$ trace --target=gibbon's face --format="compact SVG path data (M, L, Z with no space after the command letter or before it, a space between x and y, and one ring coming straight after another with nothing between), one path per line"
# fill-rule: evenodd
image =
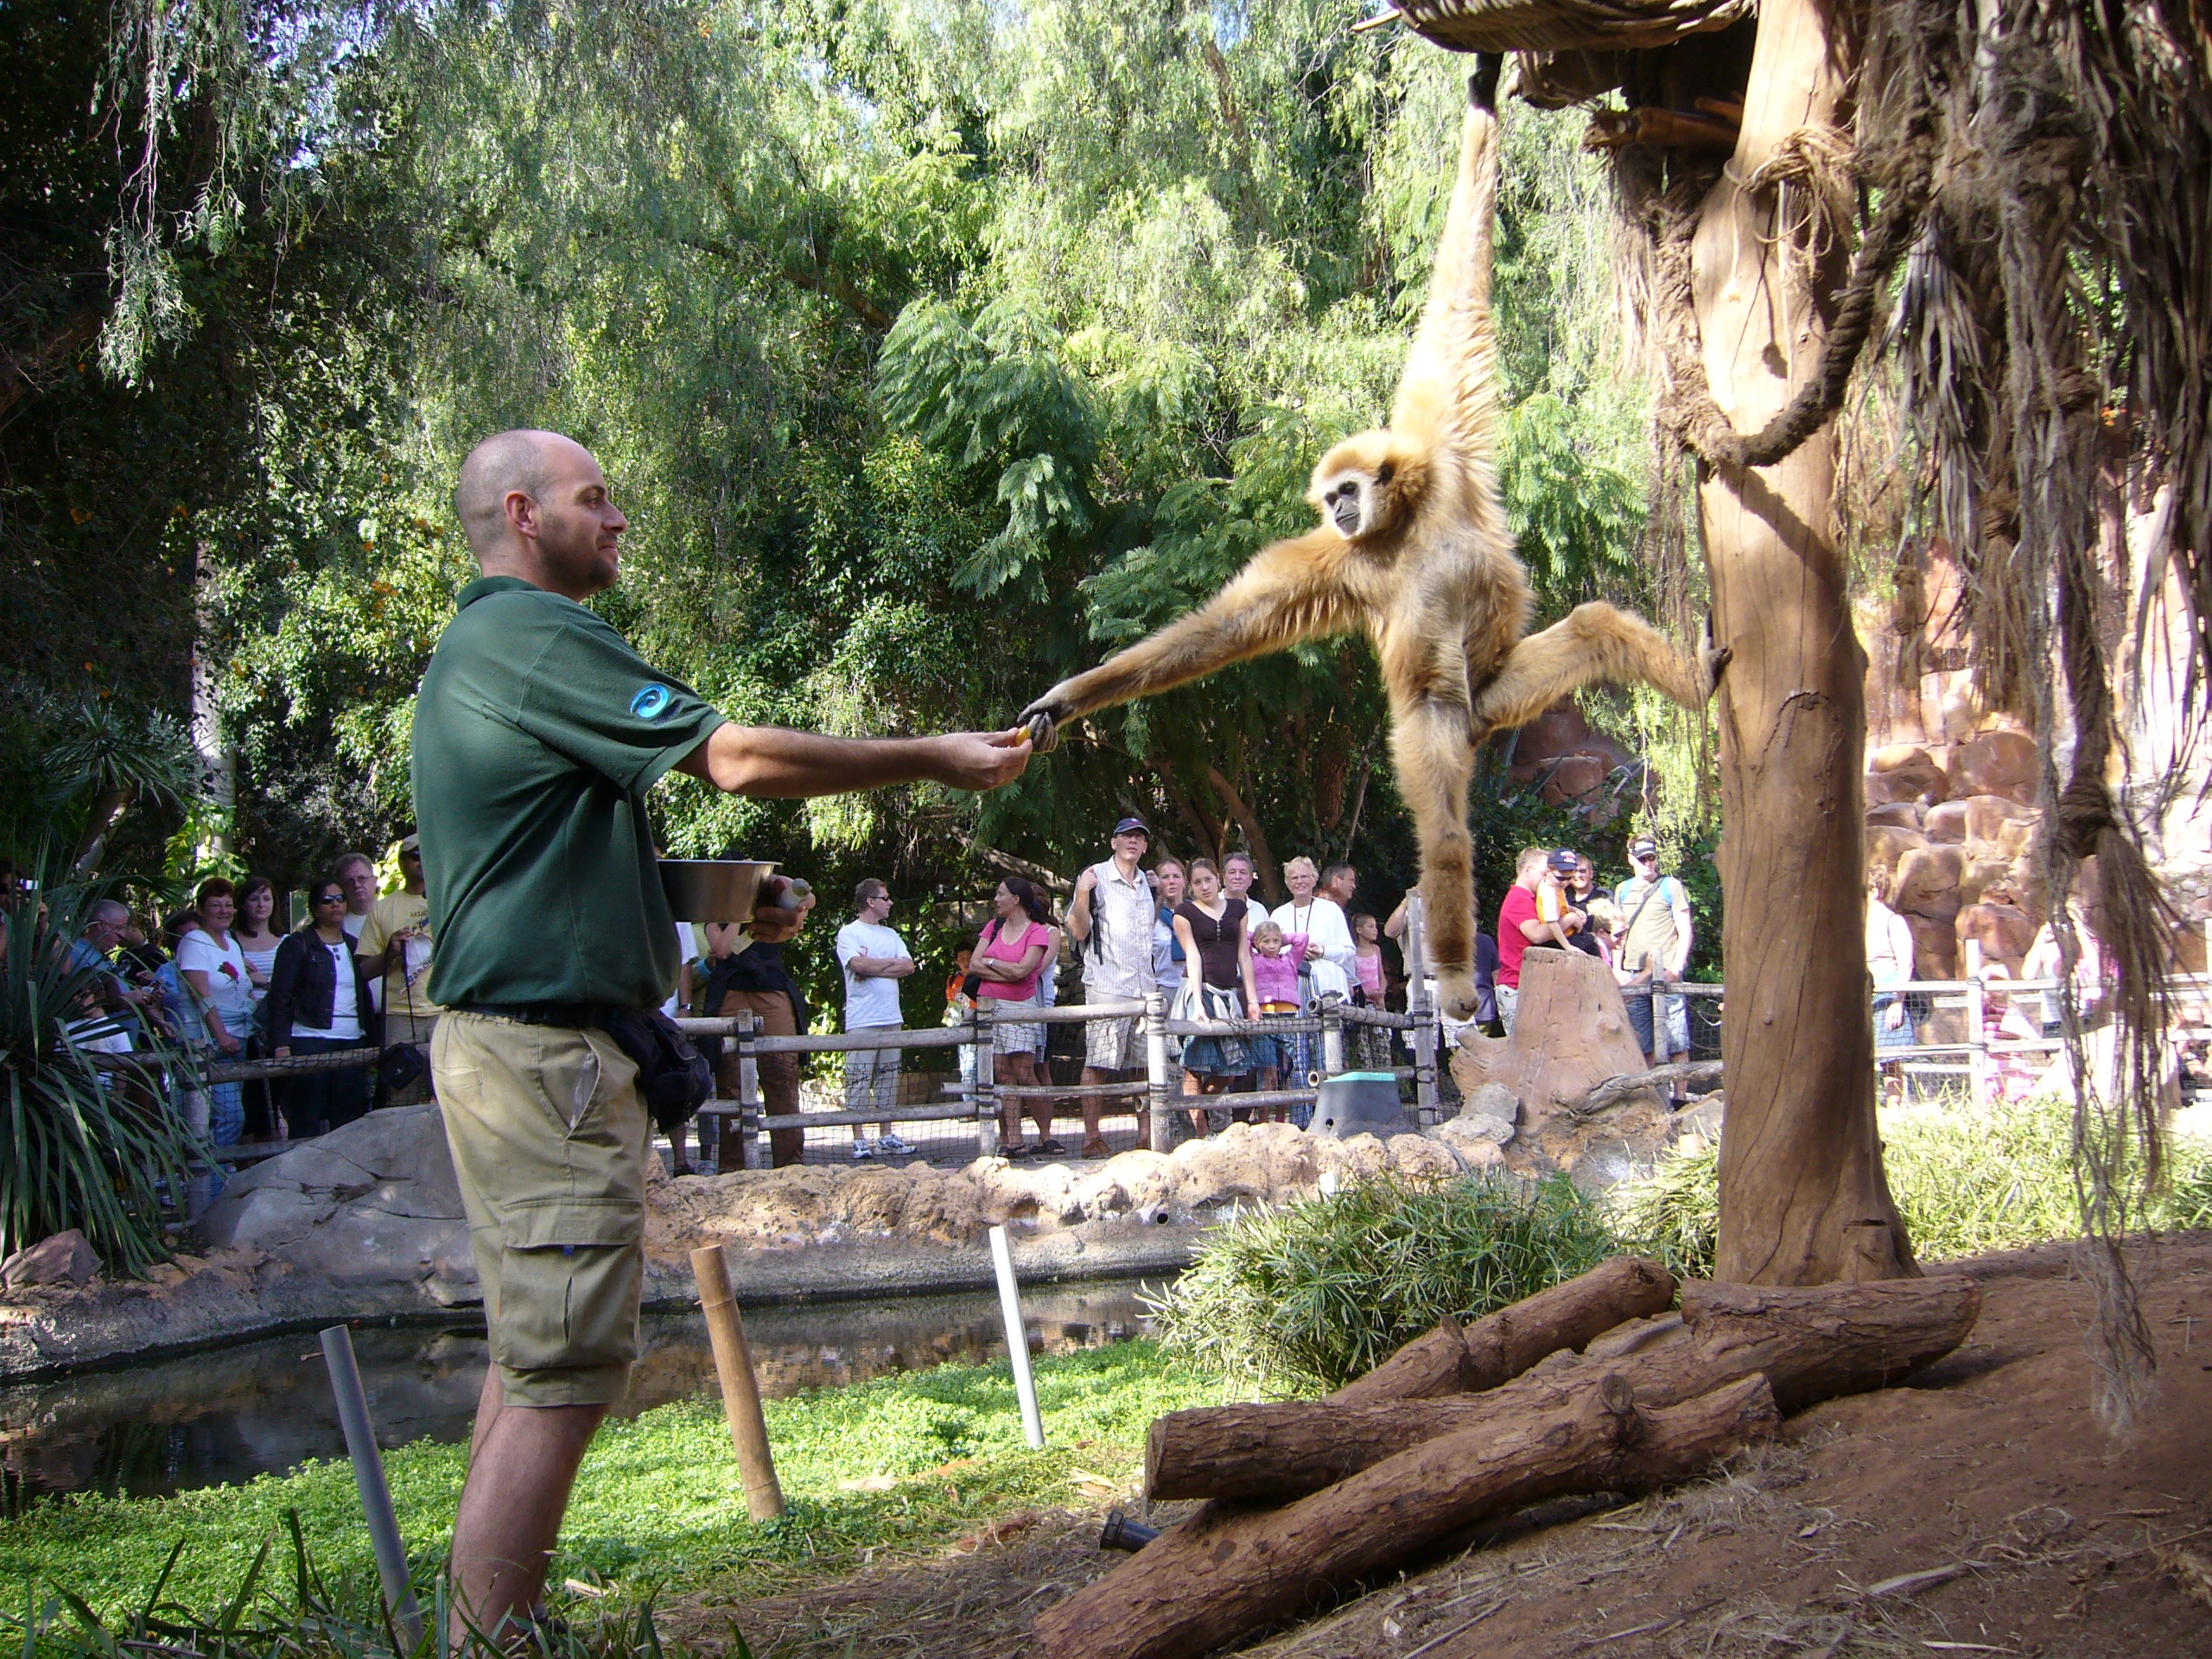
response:
M1402 517L1398 509L1399 467L1386 431L1363 432L1338 444L1325 456L1314 473L1308 497L1325 523L1350 541L1392 527Z

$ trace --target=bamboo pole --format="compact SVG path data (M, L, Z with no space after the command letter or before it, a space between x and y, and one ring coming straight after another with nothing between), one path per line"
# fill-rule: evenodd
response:
M759 1523L784 1515L785 1507L767 1437L756 1377L740 1311L735 1302L722 1246L694 1249L691 1258L750 1519Z

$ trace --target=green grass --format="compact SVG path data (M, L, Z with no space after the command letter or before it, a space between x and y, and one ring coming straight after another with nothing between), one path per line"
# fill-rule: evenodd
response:
M791 1510L774 1523L750 1523L718 1401L682 1402L603 1428L582 1470L550 1578L605 1584L616 1606L634 1606L667 1587L726 1591L740 1598L853 1571L861 1550L933 1550L1008 1513L1044 1503L1080 1503L1077 1471L1135 1481L1147 1427L1160 1412L1231 1398L1220 1381L1169 1363L1151 1343L1132 1342L1035 1362L1048 1448L1026 1448L1008 1368L951 1366L767 1402L768 1429ZM289 1475L151 1500L79 1496L43 1503L0 1525L0 1585L73 1591L105 1619L140 1605L178 1539L185 1542L163 1593L188 1608L212 1611L233 1597L266 1538L277 1540L271 1571L289 1592L292 1573L285 1511L296 1510L316 1568L364 1596L374 1573L349 1465L326 1461ZM465 1447L423 1442L386 1453L399 1522L425 1587L442 1558L465 1468ZM975 1461L886 1492L844 1492L840 1480L921 1473L963 1458Z
M2069 1108L2063 1102L2037 1100L1992 1110L1959 1104L1885 1110L1880 1119L1886 1174L1919 1260L1937 1262L2074 1236L2078 1224L2072 1173ZM1718 1150L1710 1147L1663 1156L1649 1178L1616 1188L1610 1205L1612 1223L1627 1243L1656 1255L1676 1272L1701 1276L1712 1272L1717 1240ZM2212 1227L2212 1143L2177 1138L2170 1141L2165 1182L2146 1206L2142 1224L2158 1230Z
M1433 1327L1446 1313L1472 1319L1587 1270L1619 1249L1602 1210L1562 1176L1532 1184L1500 1175L1446 1182L1371 1180L1332 1197L1239 1216L1220 1227L1157 1306L1161 1342L1209 1370L1287 1393L1323 1392L1364 1373L1408 1338Z

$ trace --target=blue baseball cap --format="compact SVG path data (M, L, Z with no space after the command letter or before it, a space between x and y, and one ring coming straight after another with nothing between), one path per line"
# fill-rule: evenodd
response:
M1569 849L1557 849L1549 855L1548 863L1551 870L1560 874L1571 874L1576 872L1580 864L1579 855Z
M1133 833L1142 835L1149 840L1149 829L1141 819L1135 817L1127 817L1118 822L1112 833L1116 836Z

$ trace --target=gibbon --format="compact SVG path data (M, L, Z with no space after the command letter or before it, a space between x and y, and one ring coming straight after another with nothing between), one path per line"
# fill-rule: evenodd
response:
M1495 732L1520 727L1581 685L1642 678L1693 709L1709 697L1726 653L1707 647L1694 663L1643 620L1602 603L1582 604L1557 625L1529 637L1532 597L1499 499L1494 460L1500 422L1490 296L1497 168L1497 58L1485 55L1471 79L1459 170L1423 316L1398 387L1389 428L1350 436L1322 457L1307 494L1322 521L1312 532L1266 547L1205 607L1047 692L1022 712L1040 753L1057 746L1058 725L1098 709L1149 695L1302 640L1364 629L1378 657L1392 711L1392 756L1402 795L1415 817L1432 961L1444 1009L1455 1019L1472 1018L1474 913L1467 797L1475 747Z

